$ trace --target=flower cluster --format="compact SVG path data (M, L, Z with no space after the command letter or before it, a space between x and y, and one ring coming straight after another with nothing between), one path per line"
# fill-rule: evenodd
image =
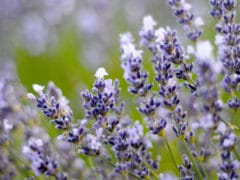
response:
M40 108L45 116L52 119L51 122L55 124L57 129L64 130L62 135L58 136L58 140L66 141L74 144L78 153L101 158L107 159L111 158L107 152L112 151L117 160L115 163L114 173L119 173L128 176L128 175L145 178L151 176L156 176L154 171L158 169L158 162L152 159L151 155L148 151L150 142L149 143L143 132L143 127L137 122L132 128L129 120L123 120L122 114L124 103L118 103L120 90L118 81L114 81L113 84L111 79L104 79L104 77L107 73L104 68L99 68L95 74L96 78L91 92L87 90L82 92L81 94L84 100L83 107L85 110L85 120L80 120L77 126L72 123L72 113L65 97L63 96L61 91L51 82L48 86L46 93L43 92L44 87L39 85L33 85L34 90L38 93L39 97L37 97L30 93L28 97L36 102L37 107ZM42 174L48 175L48 172L41 171ZM92 128L88 129L87 125L91 125Z
M43 174L47 176L53 176L57 178L55 179L63 180L67 178L62 173L58 174L58 165L56 161L52 159L47 154L48 149L46 144L44 144L42 140L32 137L28 140L28 144L23 147L23 153L28 159L31 163L31 167L37 176L41 174Z
M194 174L192 170L192 163L191 163L186 155L183 155L183 165L179 165L179 170L181 175L181 179L185 179L183 180L187 179L191 180L194 179Z
M19 135L16 136L16 133L23 133L26 126L30 123L34 122L37 114L36 109L32 108L28 105L24 105L22 102L22 96L26 94L25 89L21 85L18 79L14 64L10 60L5 62L0 62L0 123L0 162L1 160L0 167L0 179L6 179L21 178L21 176L18 176L22 169L18 168L18 166L15 162L19 161L20 157L16 149L20 147L14 143L19 141Z
M219 48L219 59L222 63L225 71L225 76L222 82L222 85L226 92L234 94L238 90L239 82L240 82L239 77L240 64L239 60L240 56L239 52L240 32L240 24L235 22L236 14L235 8L237 3L235 0L231 1L230 0L226 1L210 1L212 9L210 13L215 18L219 20L219 22L215 28L218 33L220 33L216 35L216 42ZM228 102L229 107L233 109L238 109L240 106L240 101L237 96L233 95Z
M199 27L203 25L203 22L201 18L199 17L195 18L193 13L191 11L192 5L188 3L185 2L185 0L168 0L169 5L170 5L174 12L174 15L178 17L178 22L184 25L184 29L186 32L186 34L189 39L194 41L197 40L202 33L201 28Z

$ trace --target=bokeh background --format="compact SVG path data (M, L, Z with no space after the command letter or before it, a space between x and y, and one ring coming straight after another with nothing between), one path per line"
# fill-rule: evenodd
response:
M121 95L122 100L127 100L126 113L135 120L141 118L134 105L136 103L132 96L127 92L127 83L122 79L123 72L120 65L120 57L119 34L127 32L131 32L138 43L138 33L141 28L142 22L142 18L146 15L152 15L158 23L158 27L164 27L169 26L174 29L177 29L178 36L184 45L187 42L181 25L178 24L166 0L59 0L0 0L0 51L1 71L3 71L5 65L10 63L16 70L16 75L23 86L28 92L32 92L32 84L36 83L46 85L49 81L53 81L56 85L62 89L63 93L70 101L70 106L72 107L75 119L79 119L83 118L83 114L81 104L80 91L91 87L94 80L94 74L98 67L105 67L110 79L119 78L122 90ZM213 28L214 20L208 16L209 7L207 0L193 0L189 1L193 6L193 11L197 16L201 16L205 23L204 32L202 39L209 39L214 41ZM46 123L41 124L46 127L49 134L55 137L54 128ZM151 70L148 54L146 54L144 60L145 68ZM173 164L166 161L163 168L167 168ZM163 150L162 156L168 153Z
M17 73L22 84L30 91L33 83L46 84L49 80L53 81L62 89L64 94L71 100L71 105L76 115L81 112L79 107L80 103L78 98L80 90L90 87L94 79L94 73L98 67L105 67L111 78L119 78L122 85L123 94L127 96L127 90L125 82L121 79L122 75L122 70L120 67L120 57L119 34L129 31L137 38L138 32L140 29L144 15L152 15L158 23L158 26L164 27L169 26L178 30L179 36L183 42L186 40L181 26L177 24L170 8L165 0L123 0L119 1L99 0L5 0L0 0L0 61L13 61L16 65ZM208 21L209 18L204 18L207 14L209 6L207 0L202 1L192 0L194 13L203 17L204 21Z

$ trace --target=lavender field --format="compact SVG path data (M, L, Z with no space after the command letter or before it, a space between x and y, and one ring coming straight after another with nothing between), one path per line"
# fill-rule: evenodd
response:
M240 24L240 5L238 0L211 0L207 1L187 0L133 0L125 1L89 0L35 0L31 1L21 0L0 0L0 180L20 179L35 180L49 179L64 180L70 179L75 180L133 180L137 179L156 180L215 180L240 180Z

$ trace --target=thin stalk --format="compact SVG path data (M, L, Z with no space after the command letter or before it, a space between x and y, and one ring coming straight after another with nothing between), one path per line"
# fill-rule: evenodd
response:
M59 180L58 176L56 174L52 174L53 177L57 180Z
M98 174L94 165L92 161L92 158L90 157L88 157L88 162L90 166L90 168L92 168L94 170L95 174L95 176L99 178L99 174Z
M234 109L231 111L233 111L232 115L233 121L235 121L236 126L237 125L239 131L240 129L240 121L238 117L237 118L238 114L238 109Z
M198 177L198 179L203 179L202 175L200 171L194 158L186 142L182 139L183 140L181 140L184 146L187 151L187 153L189 156L193 164L195 170Z
M236 157L238 161L240 161L240 157L238 153L235 148L233 148L233 152Z
M174 164L176 168L177 172L179 172L178 166L174 157L173 153L169 144L166 138L166 137L163 136L163 139L165 143L171 158L174 163Z
M128 173L128 171L126 171L125 176L125 180L129 180Z
M207 177L207 173L202 162L199 163L204 176L205 177Z

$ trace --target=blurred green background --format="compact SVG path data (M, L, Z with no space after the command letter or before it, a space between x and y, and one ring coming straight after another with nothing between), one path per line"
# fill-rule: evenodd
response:
M123 96L127 96L127 86L122 77L123 72L120 66L120 57L119 34L129 31L134 34L137 43L138 37L138 31L140 30L143 16L150 14L155 18L158 23L158 27L162 26L164 27L168 26L179 29L179 35L184 43L185 39L183 35L182 27L176 23L171 10L166 1L148 0L150 1L138 0L123 1L91 0L80 1L72 0L67 1L61 0L45 0L28 2L23 0L15 0L11 1L5 0L1 0L0 15L0 54L0 60L11 59L16 62L18 72L20 80L29 92L33 83L46 85L49 80L54 81L62 90L64 94L70 99L74 114L81 115L77 112L81 112L79 94L80 90L91 87L94 80L94 74L97 68L102 66L106 68L110 78L116 78L120 79ZM207 2L200 2L196 0L192 2L195 7L201 6L201 8L195 8L197 15L205 15ZM147 68L151 68L146 54L145 64L148 64Z
M162 26L164 27L168 26L178 29L178 34L184 45L186 40L181 26L177 24L170 8L165 0L125 0L119 1L97 0L89 0L83 1L71 0L67 1L61 0L36 0L32 1L18 0L0 0L0 61L6 61L10 60L15 62L20 81L28 91L32 92L32 84L36 83L46 85L49 81L53 81L56 85L62 89L63 93L70 101L70 105L73 109L75 119L79 119L83 118L83 114L81 104L80 91L91 88L95 78L94 77L95 72L98 67L104 67L109 74L108 78L119 78L121 86L121 99L127 101L126 113L133 119L142 121L141 117L134 106L135 102L134 97L129 94L127 90L128 84L122 79L123 71L120 64L120 57L119 34L123 33L128 31L132 33L138 43L138 31L140 30L143 16L151 14L158 23L158 27ZM194 12L203 17L207 27L202 38L214 40L212 27L213 21L209 22L209 18L205 18L209 9L208 5L208 1L202 1L192 0ZM164 166L160 169L174 169L173 163L169 161L168 152L163 148L157 148L152 151L156 154L162 154ZM144 64L146 69L152 69L149 60L148 54L145 54ZM173 141L172 145L179 163L181 160L181 156L177 156L178 152ZM54 131L53 127L48 131ZM161 144L156 145L161 147Z

